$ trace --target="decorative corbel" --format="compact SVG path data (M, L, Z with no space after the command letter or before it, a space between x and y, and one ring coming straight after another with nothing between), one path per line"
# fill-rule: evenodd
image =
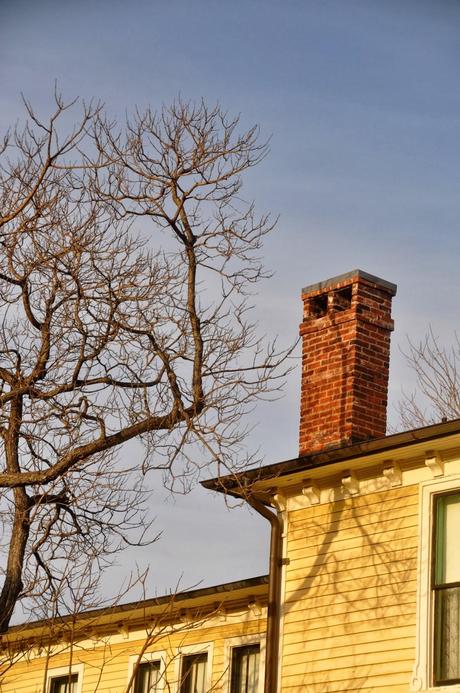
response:
M431 472L433 477L438 477L444 475L444 463L441 457L439 452L431 450L425 452L425 464Z
M226 622L227 618L227 611L225 605L221 602L216 602L214 605L214 610L215 616L219 621L220 622Z
M348 474L341 479L342 490L352 496L358 495L360 489L359 482L354 472L350 471Z
M311 505L315 505L320 503L320 491L318 486L310 479L305 479L303 482L302 493L308 500Z
M275 507L278 512L282 512L286 511L286 497L282 494L280 492L276 492L273 496L273 500Z
M101 639L100 632L99 633L96 627L90 629L90 634L89 636L92 642L94 648L100 644Z
M262 606L261 604L256 598L250 597L248 604L248 608L252 615L258 617L262 615Z
M71 631L62 631L60 635L60 639L65 645L69 645L72 644L73 640L74 639Z
M129 635L129 628L126 624L120 623L118 624L117 625L117 631L123 638L124 639L128 639Z
M399 464L390 460L384 463L383 471L383 475L388 481L391 487L397 487L402 485L402 473Z
M190 610L185 609L181 609L179 613L179 618L182 623L186 624L190 624L193 620L192 614L191 614Z

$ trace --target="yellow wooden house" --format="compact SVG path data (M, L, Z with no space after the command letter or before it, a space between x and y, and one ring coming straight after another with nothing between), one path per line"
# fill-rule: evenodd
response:
M6 669L0 684L2 693L91 693L98 691L121 693L125 691L149 692L228 690L230 671L255 681L263 680L265 652L265 632L268 577L263 576L242 581L89 612L79 616L60 619L54 623L40 620L25 627L12 627L3 639L2 660Z
M43 621L12 628L2 639L1 693L205 693L212 691L227 693L345 693L350 690L371 693L460 692L460 419L385 436L392 298L396 292L394 284L357 270L303 289L304 314L300 329L303 345L299 457L237 475L203 482L205 487L244 499L266 519L271 542L269 575L157 599L91 612L53 624Z

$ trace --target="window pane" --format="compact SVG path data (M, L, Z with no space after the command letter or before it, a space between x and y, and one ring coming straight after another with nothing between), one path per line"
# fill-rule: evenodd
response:
M201 654L185 656L182 661L181 682L180 693L206 693L206 679L207 657L207 653L201 653Z
M460 586L460 552L458 548L458 536L460 529L460 493L455 493L436 498L436 527L434 553L435 557L434 586L434 678L436 684L460 682Z
M435 673L436 683L460 681L460 587L438 589L435 598Z
M57 677L52 678L51 683L50 689L50 693L76 693L76 686L78 679L78 674L73 674L69 677L68 675Z
M451 494L453 495L442 496L437 499L436 534L436 542L435 553L436 557L435 580L436 585L460 581L460 551L457 550L460 527L460 494Z
M135 684L135 693L157 693L160 676L160 661L153 661L151 662L144 662L140 664L136 675Z
M259 677L259 658L260 646L257 644L233 649L232 658L231 683L231 693L257 693Z

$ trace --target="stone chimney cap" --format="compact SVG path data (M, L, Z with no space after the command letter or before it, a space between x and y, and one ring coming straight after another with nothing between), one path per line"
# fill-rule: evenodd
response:
M397 289L397 285L359 269L356 269L351 271L314 284L308 285L302 289L302 295L320 291L324 291L337 285L345 282L349 279L360 278L372 283L377 284L387 291L392 296L396 295Z

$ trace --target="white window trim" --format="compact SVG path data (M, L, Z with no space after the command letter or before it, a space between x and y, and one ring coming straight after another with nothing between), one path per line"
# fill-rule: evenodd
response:
M130 680L134 669L137 665L138 662L140 664L155 661L160 661L160 673L159 690L163 691L165 687L166 665L166 654L164 650L159 651L149 652L144 652L139 660L139 655L133 655L129 657L128 666L128 670L127 687Z
M445 686L431 686L432 676L431 670L433 658L432 646L433 620L433 603L431 589L432 540L434 499L436 495L460 490L460 475L456 474L446 479L445 477L420 483L420 495L419 508L420 526L417 579L417 620L416 657L410 689L411 693L460 693L460 684L453 684Z
M255 635L229 638L225 640L224 647L223 691L230 693L231 689L231 676L232 654L233 649L249 645L256 644L260 644L259 669L259 676L258 693L263 693L264 687L265 657L266 659L266 639L264 635L260 634L253 634Z
M84 670L84 663L79 663L57 668L52 668L48 669L47 673L46 682L46 693L50 693L51 687L51 681L56 678L68 675L70 670L70 675L77 674L78 677L76 689L76 693L82 693L83 676Z
M199 643L194 645L182 646L178 647L176 653L176 660L174 670L174 674L176 685L176 689L177 693L180 693L182 661L183 657L192 654L207 654L206 681L206 690L211 690L212 676L213 644L212 642L207 642L205 643Z

